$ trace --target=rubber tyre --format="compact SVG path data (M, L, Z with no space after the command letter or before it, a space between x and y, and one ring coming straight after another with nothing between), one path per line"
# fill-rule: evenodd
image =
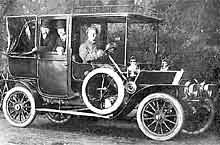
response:
M163 141L168 140L172 138L176 135L178 134L182 127L184 119L184 113L181 104L173 97L167 94L163 93L153 93L144 98L141 102L138 107L137 114L137 122L139 127L143 134L152 139L155 140ZM176 123L176 124L171 131L165 134L158 134L154 132L153 132L149 129L147 127L145 123L143 123L142 118L143 113L146 106L150 101L154 100L155 99L161 100L159 99L165 100L165 101L170 103L174 108L176 112L176 118L177 116Z
M11 89L7 92L5 97L3 101L3 112L6 119L11 125L18 127L26 127L31 124L34 119L35 119L36 115L35 100L31 92L27 89L23 87L15 87ZM30 109L28 113L28 118L21 122L20 120L20 122L15 120L16 119L13 119L9 112L9 101L13 96L13 94L18 93L18 92L24 95L25 95L25 96L28 100Z

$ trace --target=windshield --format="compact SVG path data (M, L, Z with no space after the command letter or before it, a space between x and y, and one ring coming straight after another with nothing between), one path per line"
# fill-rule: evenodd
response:
M129 24L128 27L128 32L127 57L127 63L131 56L135 56L137 60L137 62L142 63L153 64L155 59L155 33L152 24Z
M18 53L27 52L31 51L34 46L35 42L35 27L36 17L8 17L7 19L8 23L9 39L10 39L9 44L8 52L16 52Z

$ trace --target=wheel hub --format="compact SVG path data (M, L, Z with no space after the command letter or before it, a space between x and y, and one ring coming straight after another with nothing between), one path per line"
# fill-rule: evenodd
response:
M22 109L22 104L16 104L14 107L16 111L18 111Z
M165 114L161 112L157 112L159 113L156 113L155 118L156 121L161 122L165 119Z

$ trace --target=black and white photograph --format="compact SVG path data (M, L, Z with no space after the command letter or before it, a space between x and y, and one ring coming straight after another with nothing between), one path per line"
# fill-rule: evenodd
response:
M0 0L0 145L220 145L220 28L220 0L215 0Z

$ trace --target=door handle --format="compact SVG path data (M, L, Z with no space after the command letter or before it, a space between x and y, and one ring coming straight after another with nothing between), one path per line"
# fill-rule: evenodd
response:
M66 62L62 64L65 66L68 66L68 63Z

